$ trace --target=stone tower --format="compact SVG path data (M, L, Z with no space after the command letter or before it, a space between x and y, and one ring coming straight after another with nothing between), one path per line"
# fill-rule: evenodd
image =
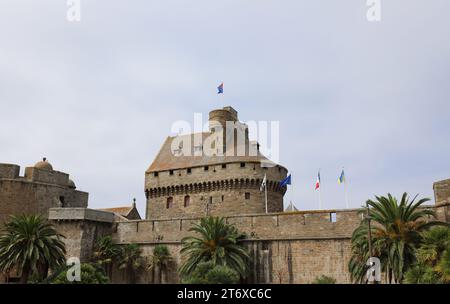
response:
M76 190L75 183L69 178L69 174L54 170L52 165L45 158L41 161L37 162L34 166L26 167L24 176L19 176L20 166L13 164L0 164L0 225L9 219L10 215L31 214L38 214L47 217L49 208L62 207L62 208L71 207L86 208L88 203L88 193Z
M210 215L218 215L222 216L265 213L265 203L264 192L260 192L260 185L265 175L267 176L268 204L268 212L283 212L283 196L287 187L280 187L279 183L287 174L287 169L282 166L273 163L260 153L256 143L252 144L249 140L247 125L238 121L238 112L231 107L225 107L221 109L214 110L209 113L209 132L197 133L167 138L153 162L145 173L145 191L147 199L146 219L153 219L195 217Z

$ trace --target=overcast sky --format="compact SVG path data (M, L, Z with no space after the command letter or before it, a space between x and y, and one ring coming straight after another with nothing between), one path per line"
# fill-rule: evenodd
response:
M314 185L318 169L321 168L323 204L325 208L345 208L344 191L337 183L341 167L345 165L350 206L357 207L376 194L400 194L404 191L432 198L432 182L450 177L450 0L415 1L401 0L382 0L382 22L368 22L366 0L300 0L286 1L264 0L236 0L232 1L198 0L131 1L81 0L81 22L68 22L66 1L44 0L0 0L0 162L30 166L45 155L57 170L69 173L79 189L90 193L89 206L95 208L129 204L134 196L144 217L144 174L176 120L193 121L193 112L206 114L213 108L229 104L238 110L241 121L264 120L280 122L280 162L292 172L293 186L285 196L285 204L291 199L299 209L317 209L318 203ZM225 84L225 94L220 102L215 88L222 80Z

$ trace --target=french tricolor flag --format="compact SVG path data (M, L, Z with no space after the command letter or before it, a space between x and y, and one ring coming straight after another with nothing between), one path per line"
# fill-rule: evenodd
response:
M315 186L315 190L319 189L320 187L320 170L318 173L317 180Z

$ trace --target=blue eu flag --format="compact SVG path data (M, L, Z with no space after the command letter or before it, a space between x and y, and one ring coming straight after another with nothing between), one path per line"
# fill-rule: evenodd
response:
M217 87L218 91L218 94L223 94L223 82Z
M280 182L280 186L282 187L287 185L291 185L291 175L289 174L286 178L281 181Z

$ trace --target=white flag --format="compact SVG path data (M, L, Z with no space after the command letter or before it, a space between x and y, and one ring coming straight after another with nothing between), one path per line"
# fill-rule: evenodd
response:
M265 189L266 185L266 175L265 173L264 178L262 182L260 187L260 191L263 191Z

